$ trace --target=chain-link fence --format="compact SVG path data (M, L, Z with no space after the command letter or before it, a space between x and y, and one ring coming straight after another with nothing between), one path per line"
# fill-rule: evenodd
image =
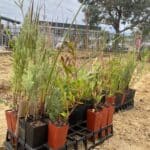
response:
M20 31L20 27L18 26L12 26L14 25L7 27L9 26L5 27L4 26L3 24L0 24L0 46L3 47L8 48L9 46L9 41L11 40L18 35Z
M67 40L68 40L73 43L75 49L76 48L78 50L90 50L94 51L103 50L110 50L112 46L114 41L113 38L114 34L111 34L108 32L100 30L92 30L88 29L85 25L85 28L82 27L82 29L78 28L71 28L69 32ZM64 36L68 31L69 28L63 27L58 27L47 25L43 26L43 24L40 28L41 33L46 36L51 47L55 49L58 43L62 42ZM10 34L8 34L4 28L0 30L0 46L3 46L8 47L9 45L9 41L19 34L21 27L19 26L10 26L9 28ZM121 50L135 49L135 43L136 35L132 34L133 35L129 35L121 34L119 38L119 46Z
M102 31L98 30L92 30L86 29L86 25L84 29L71 28L69 31L69 32L67 40L68 40L73 43L75 48L79 50L97 50L101 48L102 47L102 43L103 41L103 44L105 39L105 43L107 41L107 37L104 38L104 32L102 36ZM56 48L56 45L61 42L63 41L63 39L64 35L68 32L68 28L62 27L57 27L45 26L41 26L41 29L42 33L47 35L50 41L53 48Z

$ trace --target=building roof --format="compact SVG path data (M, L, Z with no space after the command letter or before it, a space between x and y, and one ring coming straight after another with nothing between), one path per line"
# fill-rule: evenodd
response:
M20 24L21 22L7 17L1 16L0 15L0 19L5 21L13 23Z
M80 29L86 29L87 27L87 25L73 24L72 25L68 23L53 22L46 21L40 21L40 25L51 25L53 27L60 27L69 28L71 25L71 28ZM95 26L90 27L91 30L101 30L101 27Z

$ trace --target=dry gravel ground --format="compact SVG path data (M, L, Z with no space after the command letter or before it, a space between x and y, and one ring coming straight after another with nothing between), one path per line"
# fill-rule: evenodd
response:
M136 89L135 102L135 107L131 110L124 112L120 112L114 115L114 123L113 121L114 129L114 136L107 141L96 149L107 150L150 150L150 73L145 74L147 75L143 75L143 77L135 84L134 88Z
M6 136L6 132L7 126L5 118L5 112L4 111L9 108L3 104L0 104L0 150L1 148L1 147L4 141Z
M146 72L138 81L134 86L133 88L137 90L135 98L135 107L131 110L123 112L120 112L114 115L114 136L108 140L106 141L101 145L95 148L95 150L100 150L98 149L105 150L150 150L150 72ZM0 99L4 99L8 100L12 99L9 87L12 63L11 58L8 54L4 55L0 55ZM6 123L4 111L9 107L1 103L0 104L0 147L5 139L6 127Z

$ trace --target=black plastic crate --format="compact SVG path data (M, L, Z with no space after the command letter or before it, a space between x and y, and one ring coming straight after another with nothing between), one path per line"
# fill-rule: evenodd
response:
M69 133L67 137L67 141L65 145L63 145L65 146L59 149L62 150L79 150L81 149L81 145L82 145L82 149L88 150L92 149L96 146L97 146L102 143L107 139L113 136L113 126L112 124L105 127L106 128L100 129L100 130L96 132L92 132L87 129L86 126L86 121L82 122L81 122L74 125L69 128ZM106 134L103 138L101 135L104 130L106 131ZM98 134L99 135L98 139L93 138ZM110 131L108 135L108 128L111 128L111 133ZM50 147L49 149L51 149Z
M20 138L18 139L17 150L26 150L25 145L25 141Z
M69 123L71 126L77 124L78 122L82 122L86 120L87 118L87 110L93 108L93 100L87 100L85 103L77 105L73 112L71 114L69 118Z
M14 148L10 141L5 141L5 149L8 150L14 150Z
M13 150L17 148L17 143L18 145L17 140L17 139L15 135L15 134L8 130L7 131L6 135L5 146L6 150Z
M126 92L125 103L131 102L134 98L136 90L132 89L128 89Z
M126 101L123 105L117 106L115 108L115 112L128 110L133 108L134 106L134 100L129 100L131 101Z
M48 150L48 149L47 145L42 145L38 147L34 148L31 147L27 144L25 144L25 150Z
M82 144L82 149L89 150L90 150L99 145L109 138L113 136L113 126L112 124L107 126L103 128L98 131L94 132L89 131L86 127L86 121L84 121L79 123L78 123L70 127L69 130L67 138L67 142L66 143L60 150L80 150ZM15 149L20 150L51 150L51 148L49 148L47 144L41 145L37 147L33 148L29 145L23 140L19 138L17 141L17 145L16 145ZM5 145L7 150L12 150L14 149L12 143L8 140L6 140L6 144ZM105 130L106 135L102 137L102 131L103 131ZM98 137L97 139L95 138L98 133ZM112 130L108 132L108 129L110 129ZM13 134L12 137L14 136ZM8 132L9 134L9 131Z
M61 148L58 150L80 150L82 144L82 149L88 150L92 150L95 147L99 145L109 138L113 136L113 126L112 124L105 127L96 132L92 132L88 130L85 126L86 126L86 121L85 121L74 125L69 128L69 132L67 137L67 141L65 145ZM53 150L47 146L49 145L43 145L40 147L35 148L33 149L28 145L24 146L28 149L26 150ZM106 131L106 134L103 138L101 135L104 130ZM98 139L93 138L98 134L99 135ZM108 135L108 128L110 129L111 127L111 133L110 131ZM76 129L78 130L75 130Z

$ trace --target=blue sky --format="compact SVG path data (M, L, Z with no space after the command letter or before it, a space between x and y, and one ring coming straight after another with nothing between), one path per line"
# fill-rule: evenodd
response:
M45 0L46 15L46 20L51 20L61 22L71 22L74 15L76 13L80 6L80 3L78 3L78 0ZM19 20L23 19L22 18L21 13L20 13L19 9L14 2L14 0L0 0L0 14L5 16L9 17ZM83 21L84 15L81 11L76 20L76 22L79 24L83 24ZM25 1L24 10L26 12L30 0L23 0ZM44 0L42 0L40 1L41 5L43 6L44 2ZM41 17L43 16L43 12L44 12L42 9L41 13ZM40 0L35 0L36 3L38 3L39 1Z

